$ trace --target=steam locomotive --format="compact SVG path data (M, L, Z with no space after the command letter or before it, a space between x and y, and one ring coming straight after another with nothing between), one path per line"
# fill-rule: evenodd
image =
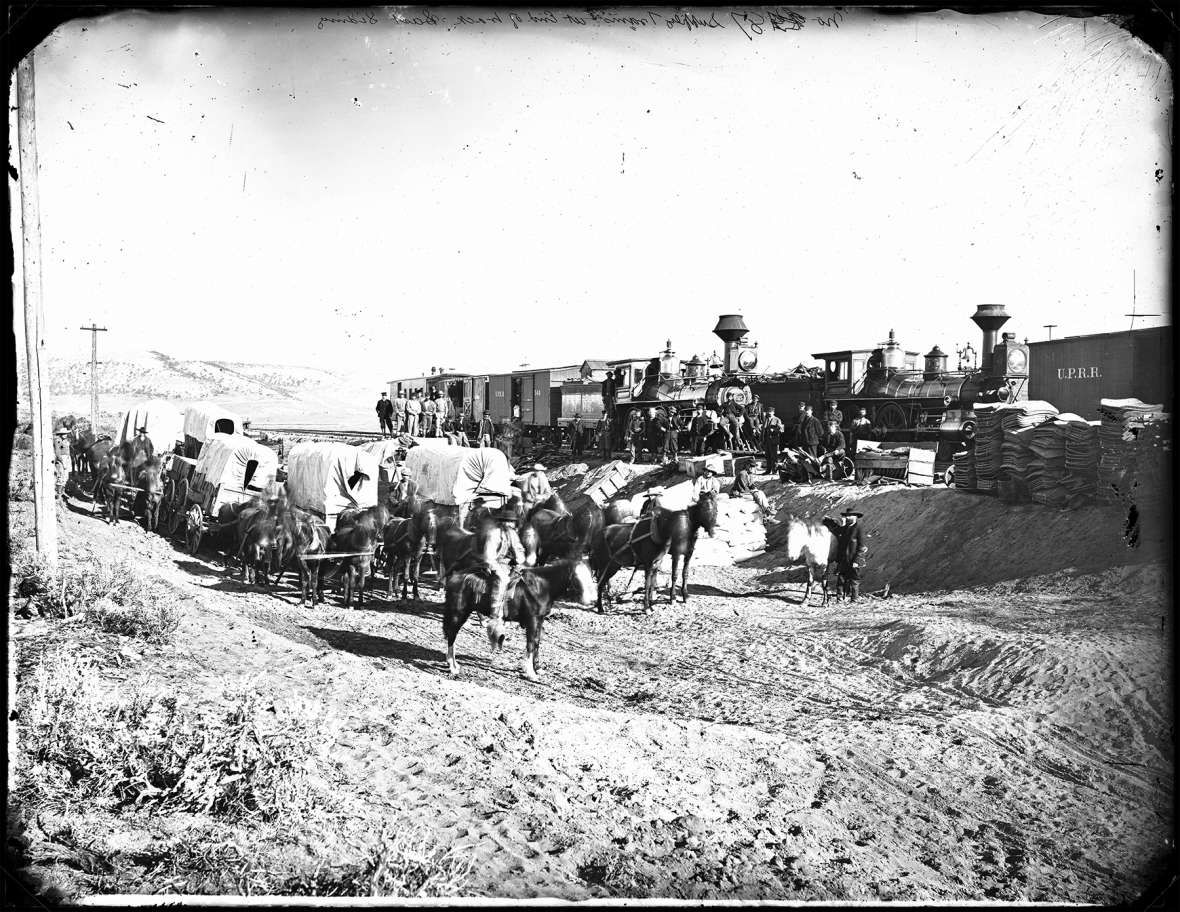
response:
M620 433L634 409L664 409L686 417L698 403L718 410L732 399L745 406L757 395L763 406L773 405L791 432L800 403L811 405L818 417L827 401L834 401L844 416L844 431L862 407L873 424L875 438L888 442L935 442L937 463L950 463L952 453L973 441L975 434L974 404L1005 403L1027 399L1029 348L1010 333L999 334L1000 328L1010 318L1002 305L980 305L972 318L983 332L980 366L970 370L947 370L947 356L935 345L918 368L918 353L901 349L891 329L888 340L875 348L813 353L823 368L799 368L787 374L770 375L755 373L758 344L747 342L748 330L741 314L722 315L713 331L725 346L721 365L704 365L697 357L680 366L669 345L660 358L650 361L642 381L620 396L614 411L613 427Z

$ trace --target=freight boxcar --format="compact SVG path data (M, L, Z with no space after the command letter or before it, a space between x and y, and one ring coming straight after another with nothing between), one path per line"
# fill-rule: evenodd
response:
M1073 412L1089 420L1097 420L1099 401L1103 398L1136 398L1149 403L1163 403L1168 412L1172 411L1172 364L1171 327L1166 326L1112 333L1073 336L1030 344L1030 398L1049 401L1062 412Z
M495 374L488 377L487 385L487 397L484 408L488 410L494 422L499 426L514 417L512 407L512 374Z
M580 365L568 365L557 367L519 371L513 375L512 403L514 408L518 410L526 435L540 442L548 441L554 438L561 411L561 387L563 382L580 376Z

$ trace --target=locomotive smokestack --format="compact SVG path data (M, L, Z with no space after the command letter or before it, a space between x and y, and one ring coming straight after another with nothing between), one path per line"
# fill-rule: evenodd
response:
M739 344L749 331L741 315L737 314L720 315L718 323L713 331L724 343L724 369L728 372L734 372L738 370L737 359Z
M972 319L983 331L983 345L980 353L981 369L985 374L990 373L993 350L997 343L999 330L1010 318L1002 304L978 305L977 310Z

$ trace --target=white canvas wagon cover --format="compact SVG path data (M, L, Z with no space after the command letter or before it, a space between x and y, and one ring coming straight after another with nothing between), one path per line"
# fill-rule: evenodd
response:
M182 441L183 423L183 415L175 406L166 401L158 399L137 403L124 414L115 443L122 443L134 439L138 427L146 427L148 436L156 453L161 454L172 451L178 441Z
M399 463L397 455L399 449L405 449L395 437L394 439L377 440L364 444L360 447L362 451L372 454L377 460L381 475L388 480L392 477Z
M199 402L188 406L184 413L183 432L186 437L191 437L202 443L210 438L214 433L241 434L243 430L242 421L240 416L212 402ZM223 421L228 422L228 426L218 427L218 423Z
M288 496L296 506L318 513L327 519L350 507L364 509L376 505L379 476L379 465L377 456L358 447L336 442L302 442L293 447L288 455L286 488Z
M472 448L456 446L441 448L416 446L408 452L404 464L408 476L417 483L419 494L439 504L450 505L468 503L478 496L494 496L509 497L514 491L511 483L513 472L503 451L492 448Z
M274 483L278 466L277 454L271 449L243 435L215 433L206 442L193 470L195 485L203 482L233 490L240 490L248 486L261 492Z

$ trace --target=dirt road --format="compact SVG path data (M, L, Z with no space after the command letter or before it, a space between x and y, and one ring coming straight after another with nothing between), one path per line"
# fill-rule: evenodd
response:
M229 680L245 680L291 704L320 706L340 727L332 752L345 788L366 808L361 830L392 816L426 828L475 859L472 895L563 897L626 896L943 900L991 898L1110 903L1133 898L1147 887L1170 852L1173 759L1169 667L1172 624L1163 566L1151 562L1087 574L1076 571L979 588L819 606L797 604L800 592L767 567L698 567L690 584L690 601L645 617L627 600L606 616L563 604L546 624L538 685L521 679L522 633L511 634L502 654L491 656L479 624L469 624L458 640L459 677L446 674L438 592L426 584L422 604L400 605L378 596L360 610L300 609L290 584L275 595L231 581L213 559L193 559L131 524L113 529L74 512L64 522L65 549L107 559L123 552L192 595L174 646L136 646L116 686L162 682L194 702L210 698ZM12 624L19 646L62 635L39 620Z

